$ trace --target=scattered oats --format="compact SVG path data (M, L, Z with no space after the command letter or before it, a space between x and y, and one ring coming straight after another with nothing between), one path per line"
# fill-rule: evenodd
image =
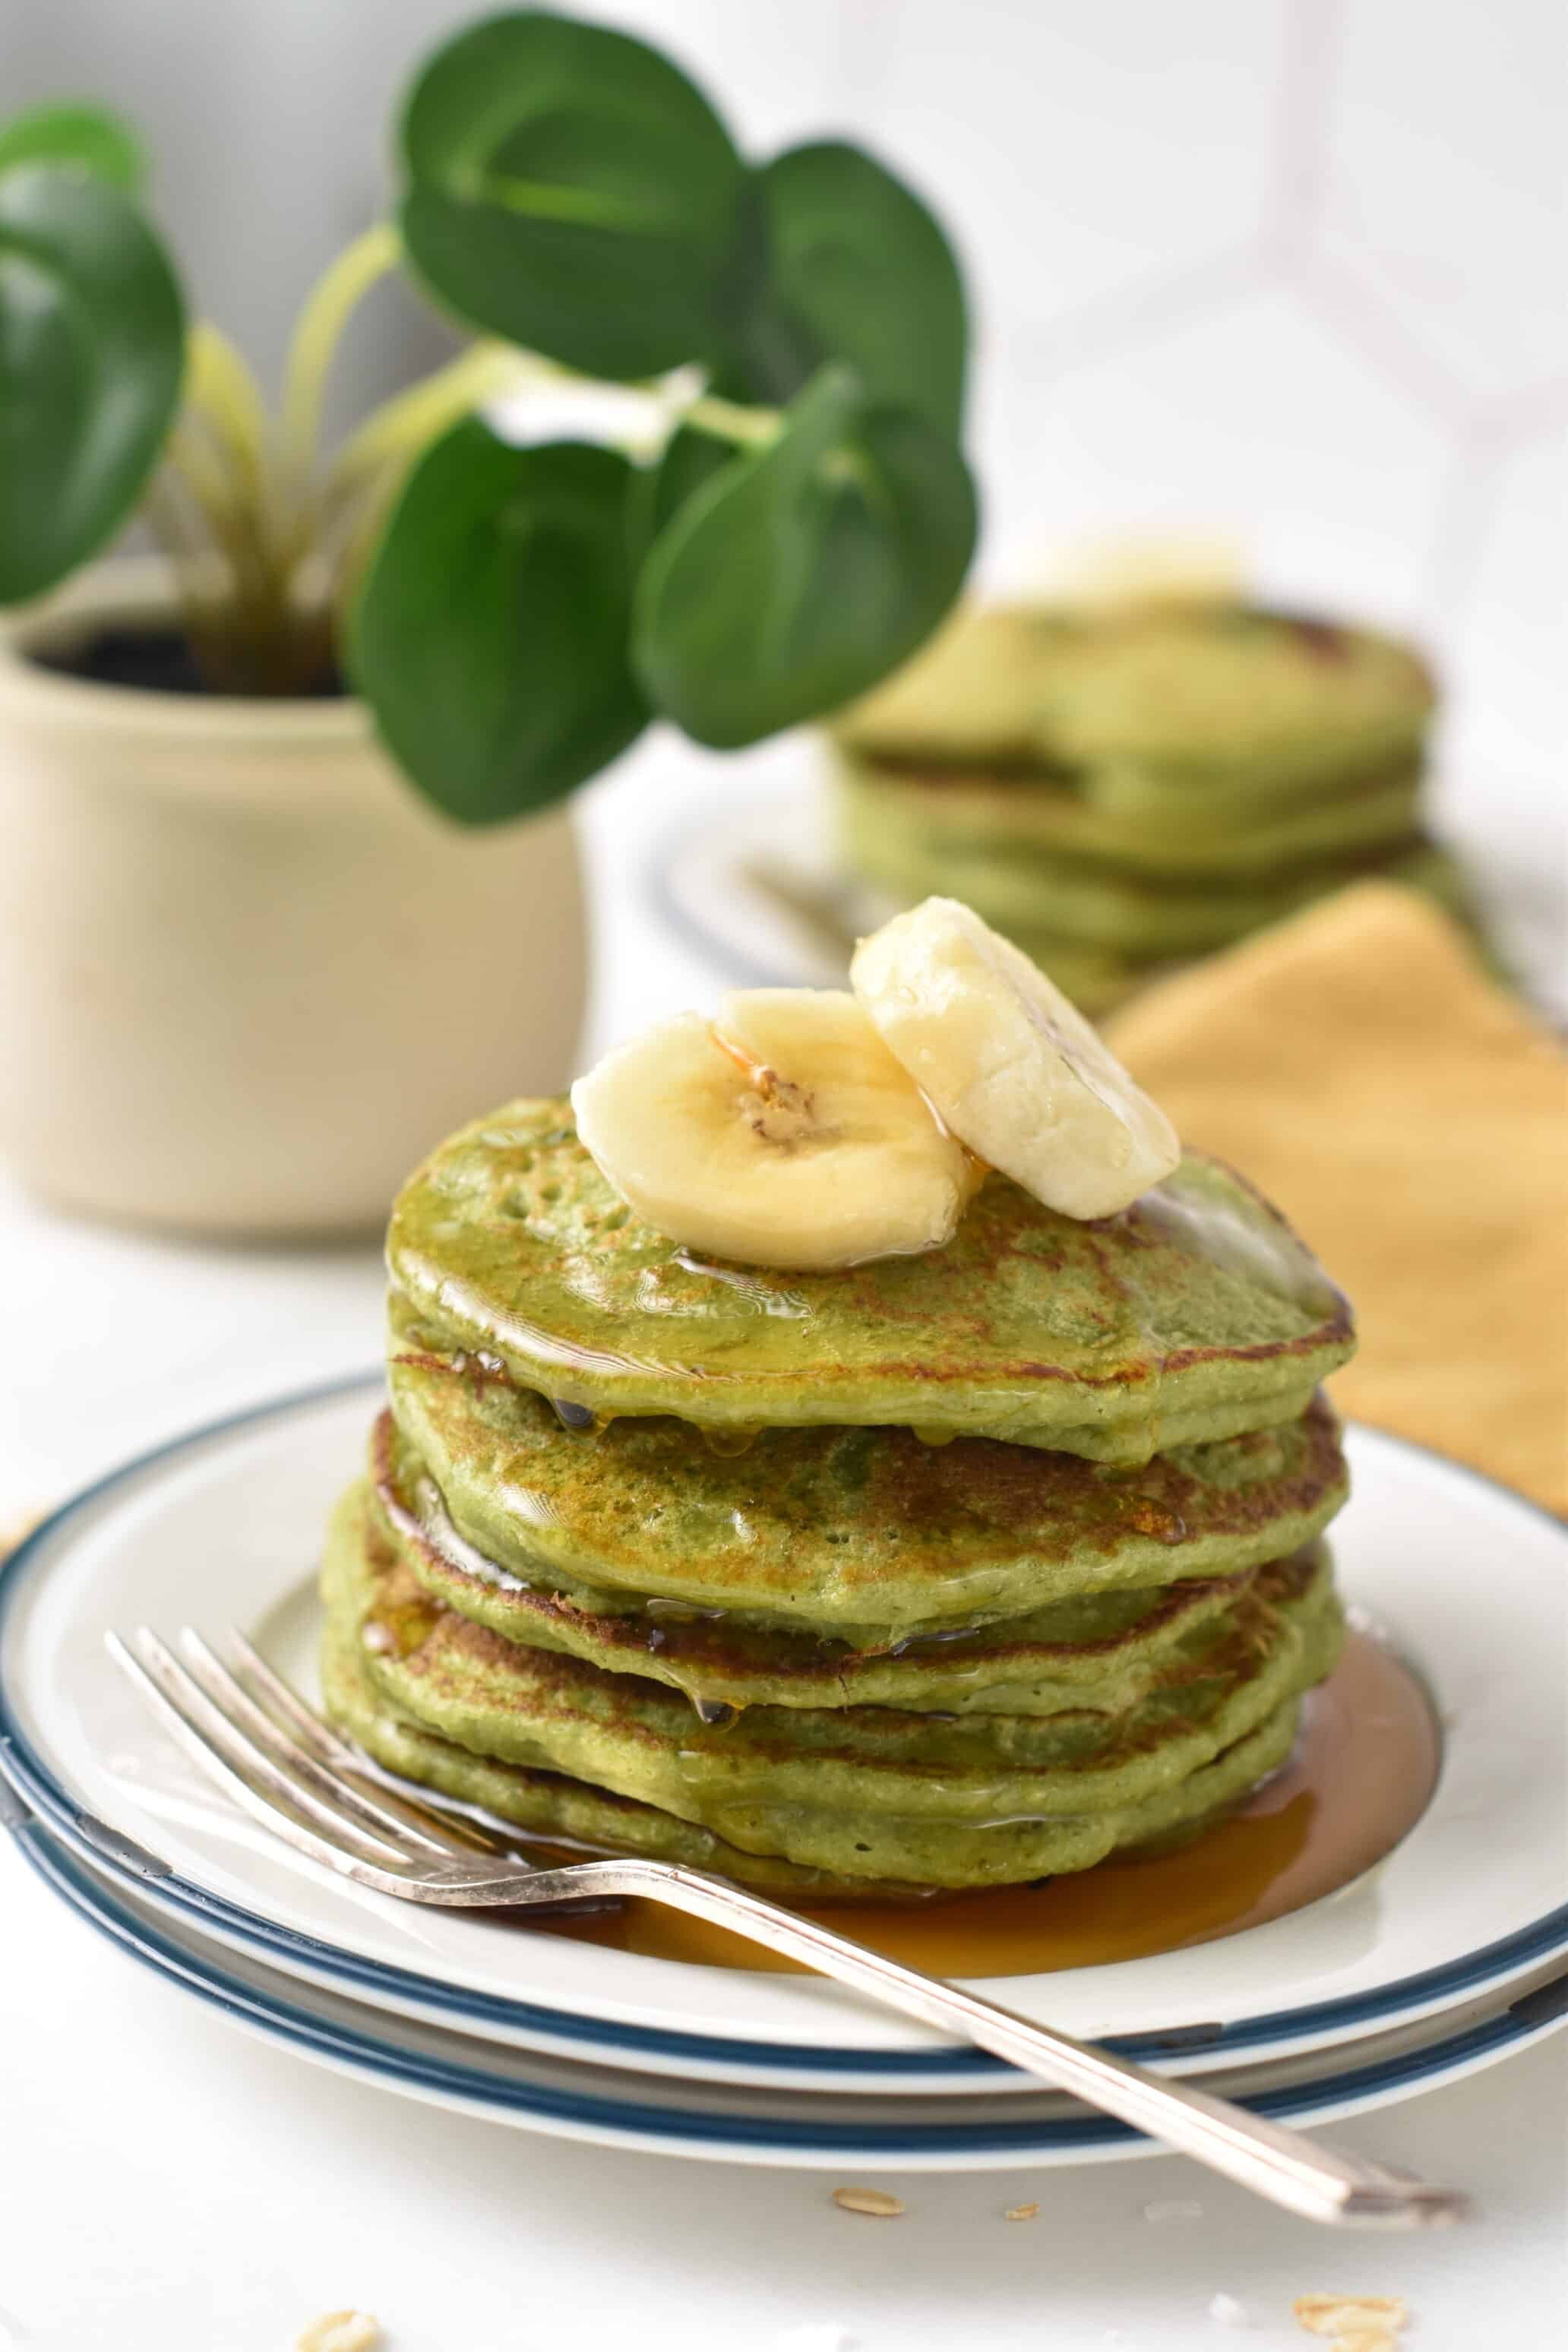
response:
M1394 2339L1381 2322L1367 2327L1356 2326L1348 2332L1336 2335L1331 2340L1331 2352L1394 2352Z
M1208 2315L1218 2324L1234 2327L1244 2327L1250 2325L1250 2317L1247 2308L1238 2299L1224 2292L1217 2292L1211 2299L1208 2308Z
M1005 2210L1004 2218L1010 2222L1019 2222L1032 2221L1039 2216L1040 2207L1037 2200L1017 2205Z
M1390 2345L1394 2336L1404 2327L1408 2315L1406 2304L1398 2296L1354 2295L1315 2294L1298 2297L1292 2306L1297 2322L1307 2332L1335 2339L1352 2338L1345 2352L1372 2352L1372 2347Z
M849 2187L835 2189L832 2199L842 2210L879 2218L895 2218L903 2214L905 2208L901 2200L886 2192L872 2189Z
M354 2310L343 2310L324 2315L306 2327L299 2338L295 2352L371 2352L381 2340L378 2322L372 2315Z
M1142 2210L1143 2219L1152 2224L1201 2220L1204 2208L1194 2200L1173 2199L1145 2203Z

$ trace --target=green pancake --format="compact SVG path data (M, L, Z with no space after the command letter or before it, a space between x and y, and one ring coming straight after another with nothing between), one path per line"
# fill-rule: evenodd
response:
M1300 1418L1318 1383L1354 1349L1349 1307L1275 1210L1220 1165L1189 1153L1173 1177L1117 1216L1087 1224L1046 1209L1000 1175L988 1178L946 1248L824 1274L782 1274L701 1262L639 1222L614 1192L577 1139L566 1101L514 1102L462 1130L431 1155L397 1198L387 1239L390 1278L413 1311L421 1348L467 1352L521 1384L606 1416L670 1413L722 1433L798 1425L899 1423L938 1437L981 1435L1125 1463Z
M740 1626L718 1612L595 1612L563 1593L520 1585L488 1567L479 1572L385 1487L377 1491L375 1526L426 1594L521 1645L562 1651L605 1671L639 1674L684 1692L706 1721L749 1706L874 1706L965 1713L1052 1713L1075 1704L1112 1710L1131 1706L1150 1690L1179 1647L1248 1589L1260 1570L1227 1579L1194 1579L1161 1591L1095 1595L973 1630L910 1638L883 1651L857 1651L807 1635Z
M836 723L839 740L872 756L1028 768L1069 774L1090 806L1131 814L1160 807L1162 793L1192 794L1196 804L1235 787L1249 804L1282 801L1415 753L1423 740L1436 697L1429 673L1411 649L1375 633L1238 605L1211 604L1093 614L1016 607L961 614L923 655Z
M715 1454L700 1432L673 1416L626 1418L585 1433L565 1430L546 1401L465 1362L401 1345L399 1315L387 1371L398 1440L385 1439L383 1484L443 1542L445 1518L461 1542L445 1546L487 1598L474 1612L509 1637L528 1640L517 1582L598 1615L640 1611L647 1600L723 1615L729 1628L793 1628L863 1651L1110 1591L1236 1573L1299 1549L1321 1532L1345 1498L1346 1473L1334 1417L1321 1398L1292 1423L1172 1451L1133 1469L980 1438L931 1445L899 1426L768 1429L739 1454Z
M568 1778L476 1755L397 1712L371 1680L353 1622L341 1613L328 1621L321 1649L322 1701L331 1718L381 1768L459 1803L472 1804L552 1845L563 1843L594 1853L635 1854L706 1870L801 1905L884 1898L915 1900L967 1888L1020 1883L1027 1878L1019 1829L1005 1824L970 1841L970 1876L922 1884L861 1874L844 1877L729 1845L711 1832L658 1809ZM1123 1850L1163 1846L1188 1838L1227 1811L1285 1759L1294 1736L1298 1709L1294 1705L1194 1780L1179 1819L1160 1821L1161 1806L1146 1807L1147 1827L1130 1821Z
M1373 633L1263 612L1236 611L1163 617L1143 628L1098 633L1094 644L1053 667L1039 704L1041 733L1052 757L1083 774L1087 797L1104 810L1141 811L1157 805L1160 793L1189 793L1199 807L1232 791L1248 807L1282 803L1420 751L1436 698L1430 677L1411 649Z
M1087 1866L1118 1846L1167 1834L1242 1792L1289 1748L1300 1694L1330 1669L1340 1639L1338 1612L1326 1566L1306 1564L1283 1580L1275 1601L1241 1605L1189 1668L1122 1717L1078 1709L1047 1717L950 1717L861 1706L820 1711L756 1707L721 1729L698 1722L685 1699L641 1677L601 1672L576 1660L514 1645L431 1601L377 1533L362 1484L342 1499L330 1534L322 1581L335 1643L354 1626L369 1677L394 1714L480 1758L600 1787L710 1832L733 1848L838 1875L961 1887Z
M328 1614L320 1653L323 1710L381 1768L462 1804L472 1805L550 1843L583 1849L586 1855L633 1854L701 1868L798 1902L864 1898L868 1892L915 1899L929 1891L908 1884L870 1886L865 1881L847 1882L771 1857L742 1853L700 1827L634 1801L552 1772L538 1771L475 1755L396 1711L372 1680L353 1614L341 1608Z
M1022 767L1041 762L1043 756L1037 723L1037 676L1044 651L1052 643L1057 625L1046 610L1021 604L976 605L961 604L913 658L864 698L837 714L831 724L837 742L875 756Z
M1048 1713L1070 1705L1121 1710L1149 1690L1184 1645L1246 1595L1256 1571L1194 1575L1160 1587L1086 1589L1003 1619L982 1615L939 1631L889 1639L885 1628L853 1626L853 1639L760 1626L746 1613L657 1600L627 1605L626 1595L559 1580L543 1562L526 1561L526 1577L482 1554L452 1526L438 1491L384 1416L373 1438L371 1472L377 1533L431 1597L512 1642L564 1652L604 1669L641 1674L681 1690L705 1711L764 1704L787 1706L883 1706L966 1713ZM1312 1510L1285 1512L1274 1525L1269 1559L1280 1555L1283 1538L1325 1522L1342 1496L1342 1480L1327 1470ZM879 1524L870 1512L858 1566L864 1575L894 1551L900 1522ZM920 1517L901 1523L920 1534L931 1577L941 1579L940 1550ZM768 1532L775 1542L787 1537L787 1507ZM1026 1455L1024 1461L1068 1464L1069 1457ZM1041 1543L1026 1537L1025 1558L1038 1558ZM1270 1447L1269 1438L1231 1442L1232 1446ZM1246 1549L1260 1549L1270 1538L1255 1530ZM962 1536L963 1519L949 1512L949 1521Z
M999 927L1050 978L1089 1019L1099 1022L1161 972L1176 968L1170 962L1135 960L1117 950L1067 939L1037 925L1015 922ZM948 895L941 890L926 889L918 896ZM898 894L914 904L915 893Z
M1408 761L1289 804L1240 816L1180 807L1163 817L1156 811L1131 820L1088 805L1070 784L1052 776L988 775L973 771L913 770L845 754L836 763L835 812L844 856L858 871L898 887L918 875L921 895L948 885L931 879L982 857L1071 872L1083 866L1126 877L1176 885L1279 877L1295 867L1395 847L1415 832L1420 794L1419 763Z
M901 844L882 854L876 877L911 903L930 895L956 896L991 923L1008 932L1024 925L1142 962L1194 956L1223 948L1356 880L1374 877L1440 893L1447 888L1452 863L1430 843L1406 842L1395 853L1363 852L1352 857L1301 866L1284 876L1183 883L1119 876L1088 863L1024 856L1003 846L934 856Z

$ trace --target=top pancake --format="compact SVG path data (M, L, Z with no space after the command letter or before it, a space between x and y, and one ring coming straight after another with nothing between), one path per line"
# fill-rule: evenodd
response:
M547 1098L514 1102L451 1137L417 1171L395 1202L388 1237L388 1271L431 1345L485 1354L523 1385L604 1415L669 1413L720 1431L825 1424L911 1426L931 1436L982 1435L1112 1461L1141 1462L1169 1447L1229 1436L1298 1418L1318 1382L1353 1351L1350 1308L1279 1215L1224 1167L1189 1153L1173 1177L1114 1218L1082 1223L1043 1207L1002 1176L990 1176L945 1249L822 1274L783 1273L701 1262L635 1218L578 1142L568 1103Z
M963 610L920 656L837 722L838 739L872 756L1076 771L1089 797L1100 802L1102 775L1114 799L1119 775L1215 784L1243 774L1252 793L1289 792L1374 766L1418 746L1436 698L1432 679L1411 649L1375 633L1240 605L1227 604L1093 614L1026 607Z

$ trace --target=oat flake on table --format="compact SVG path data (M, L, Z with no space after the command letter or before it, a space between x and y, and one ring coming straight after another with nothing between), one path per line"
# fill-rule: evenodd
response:
M296 2352L371 2352L381 2340L378 2321L370 2315L351 2308L323 2315L306 2327L298 2339Z
M902 2215L906 2209L901 2200L887 2192L868 2188L843 2187L833 2189L833 2201L844 2210L877 2218L896 2218Z
M1307 2332L1331 2339L1342 2352L1392 2352L1394 2337L1405 2326L1409 2313L1401 2296L1353 2295L1317 2293L1299 2296L1291 2307L1299 2324Z

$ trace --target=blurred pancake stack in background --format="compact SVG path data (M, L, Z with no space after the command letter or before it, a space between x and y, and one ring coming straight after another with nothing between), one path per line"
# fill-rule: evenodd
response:
M1437 698L1428 669L1412 648L1367 629L1256 607L1231 591L1151 582L1051 604L964 607L910 665L840 719L834 731L834 806L840 854L857 876L910 903L933 892L962 898L1010 936L1093 1016L1108 1012L1161 970L1214 951L1367 875L1409 883L1466 914L1464 884L1452 858L1424 832L1421 805L1426 740Z

